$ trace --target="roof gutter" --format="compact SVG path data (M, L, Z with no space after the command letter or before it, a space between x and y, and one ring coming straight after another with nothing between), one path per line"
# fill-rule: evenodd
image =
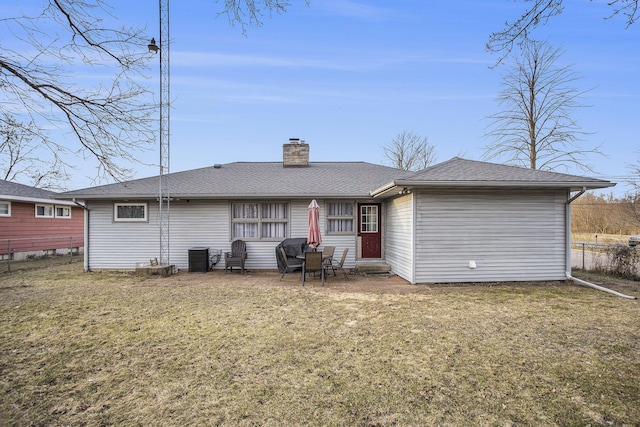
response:
M499 189L520 188L532 189L536 188L553 189L569 189L572 191L581 191L571 201L578 197L588 189L597 189L608 188L614 185L609 182L595 183L597 182L558 182L548 181L542 182L520 181L490 181L486 180L468 181L453 181L449 180L433 181L427 180L423 181L400 179L391 182L377 189L370 192L371 197L376 198L382 197L398 188L412 187L435 188L490 188Z
M429 181L403 180L402 179L393 181L394 185L400 187L411 186L416 187L420 186L433 187L478 187L501 188L570 188L574 191L585 189L599 189L611 187L615 185L609 182L582 182L578 181L574 182L568 181L512 181L470 180L450 181L452 180Z
M388 183L377 189L370 191L369 193L371 197L376 198L382 196L386 193L398 187L397 181L393 181L389 183Z
M577 194L569 198L565 204L566 250L566 259L565 263L566 267L566 278L573 281L578 284L612 294L621 297L629 299L637 299L637 297L627 295L611 289L607 288L576 278L571 275L571 220L570 222L571 214L570 204L579 197L586 192L587 188L583 187Z
M71 206L74 204L72 203L61 199L53 198L48 199L44 198L37 198L20 196L8 195L0 195L0 200L4 200L11 201L32 203L49 204L55 204L67 206Z

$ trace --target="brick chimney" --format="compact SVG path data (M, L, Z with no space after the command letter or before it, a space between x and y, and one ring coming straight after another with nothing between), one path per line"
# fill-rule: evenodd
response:
M309 145L297 138L290 138L288 144L283 144L283 167L305 167L309 165Z

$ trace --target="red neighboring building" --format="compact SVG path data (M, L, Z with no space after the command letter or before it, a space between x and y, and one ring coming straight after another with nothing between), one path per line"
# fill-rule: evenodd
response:
M82 208L70 201L55 200L54 192L12 182L0 180L0 259L21 259L31 255L36 256L60 254L68 254L70 250L76 253L82 252L84 245L84 213Z

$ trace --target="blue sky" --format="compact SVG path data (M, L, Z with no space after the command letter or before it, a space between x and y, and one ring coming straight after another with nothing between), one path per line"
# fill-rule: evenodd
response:
M302 0L293 0L286 14L265 16L262 27L247 29L246 37L238 26L230 26L225 16L215 17L221 7L212 0L173 0L170 13L171 49L171 172L237 161L281 161L282 146L292 136L309 142L312 161L359 160L384 164L383 147L405 129L426 137L436 148L438 162L457 156L481 160L485 145L486 117L500 110L495 100L500 90L502 67L491 69L498 56L484 51L489 33L502 29L504 21L516 19L529 3L504 0L460 0L452 2L415 0L374 1L312 0L308 8ZM620 180L630 175L628 165L640 160L640 23L626 30L623 18L604 19L610 12L605 1L565 0L565 12L534 32L534 36L564 49L561 65L571 64L582 79L576 84L582 89L593 88L582 101L590 107L575 112L574 116L587 134L584 147L600 145L607 157L591 157L596 173L569 172L619 181L618 192L626 188ZM159 37L158 1L112 1L113 12L124 25L146 26L150 37ZM86 170L78 170L70 188L90 186ZM157 167L137 167L136 177L157 175ZM147 152L140 161L157 164L158 151ZM151 89L157 90L158 70L152 67Z

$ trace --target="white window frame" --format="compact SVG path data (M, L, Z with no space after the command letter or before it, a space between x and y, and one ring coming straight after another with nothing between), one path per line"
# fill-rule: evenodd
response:
M140 203L122 202L120 203L114 203L113 220L115 222L148 222L148 203ZM141 218L120 218L118 215L118 208L126 206L144 207L144 216Z
M338 201L328 201L325 203L326 221L326 235L355 235L357 227L355 219L356 219L356 211L357 209L354 202ZM351 205L351 214L349 215L344 214L340 215L331 214L331 204ZM331 221L351 221L351 231L334 231L331 225Z
M0 205L7 205L7 213L4 213L0 212L0 217L10 217L11 215L11 201L0 201Z
M55 208L55 216L56 218L67 219L71 219L72 212L72 208L69 206L60 206L56 205ZM58 213L59 208L60 209L62 210L62 214L60 216ZM65 211L69 213L65 216Z
M35 217L38 218L54 218L55 210L54 205L46 204L36 204L35 207ZM38 212L38 208L43 208L44 210L44 214L40 215Z
M230 231L231 241L238 239L244 240L265 241L280 241L288 237L290 232L290 203L282 201L239 201L230 203L231 230ZM247 218L235 217L235 205L256 205L256 217ZM269 205L283 205L284 211L284 217L280 218L272 218L264 215L264 209ZM263 232L263 226L284 224L284 236L265 236ZM255 236L249 236L245 233L242 235L236 233L236 226L242 224L255 226Z
M359 233L379 233L379 205L361 205L359 209L360 220Z

